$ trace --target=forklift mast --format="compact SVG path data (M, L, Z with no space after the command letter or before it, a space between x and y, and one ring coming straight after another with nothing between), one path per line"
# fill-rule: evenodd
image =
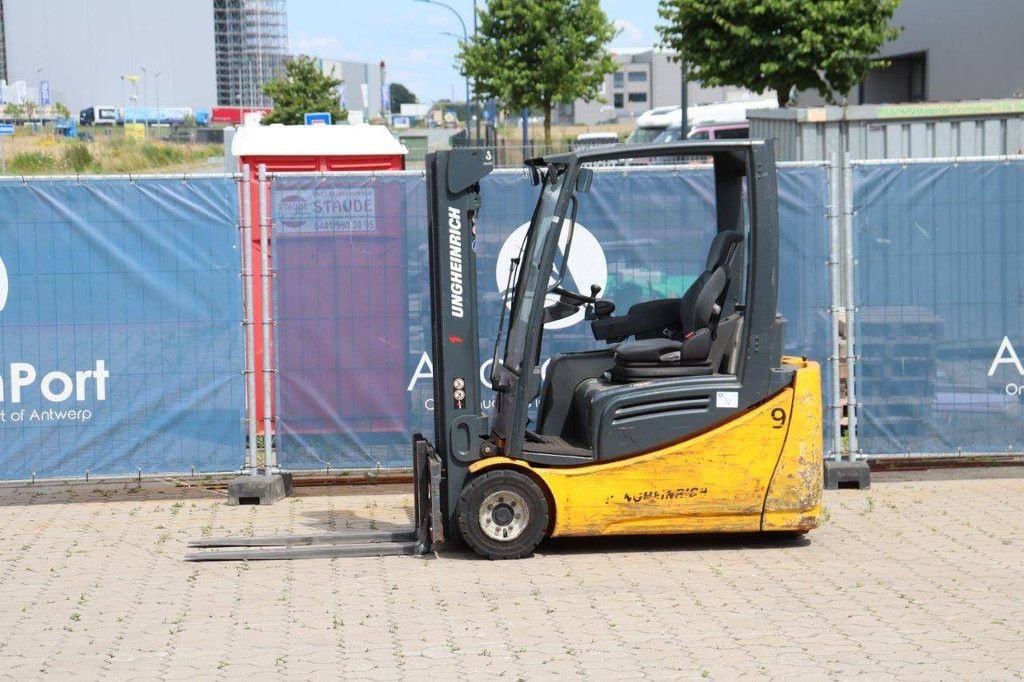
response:
M453 528L454 509L465 480L469 463L479 458L482 439L488 435L488 422L481 414L480 366L475 243L477 216L481 203L479 181L495 168L491 150L475 148L429 154L426 158L428 210L428 247L429 251L434 410L434 444L443 464L440 507L446 528Z

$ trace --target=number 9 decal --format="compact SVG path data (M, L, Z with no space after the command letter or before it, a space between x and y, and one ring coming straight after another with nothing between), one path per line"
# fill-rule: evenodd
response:
M772 429L781 429L785 425L787 416L785 410L781 408L776 408L771 411L771 418L776 424Z

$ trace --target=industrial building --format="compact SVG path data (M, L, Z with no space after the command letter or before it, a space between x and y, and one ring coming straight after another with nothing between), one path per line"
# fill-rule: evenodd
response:
M363 120L368 121L381 115L382 109L382 84L385 78L383 64L377 64L330 59L316 59L322 74L341 80L342 84L338 87L342 108L348 110L351 117L354 112L362 112Z
M63 102L74 111L94 105L139 106L171 105L198 108L216 106L263 106L269 103L261 91L262 84L282 74L287 54L286 0L186 0L164 3L105 0L70 2L63 0L0 0L0 80L25 85L3 89L38 101L40 83L48 83L51 102Z
M846 95L848 104L880 104L884 103L992 99L1024 96L1024 74L1020 67L1022 53L1019 37L1024 29L1024 4L1018 0L903 0L890 23L903 29L899 37L881 47L877 56L890 62L889 67L871 70L863 82ZM817 105L825 101L815 92L802 92L797 99L801 106Z
M601 99L589 102L580 99L559 111L561 121L587 125L612 122L626 122L653 108L681 104L682 76L679 63L671 61L671 53L648 47L644 48L611 48L612 56L619 66L615 72L606 76L602 89ZM689 82L687 91L689 105L748 99L754 95L743 88L731 87L707 88L696 82Z
M882 49L879 55L890 61L890 67L870 72L850 102L865 103L932 101L1012 97L1024 95L1024 76L1020 68L1022 51L1019 39L1024 28L1024 4L1017 0L977 0L967 3L956 0L904 0L894 15L892 23L904 29L901 35Z
M1024 74L1019 67L1021 59L1020 34L1024 27L1024 3L1019 0L977 0L968 4L959 0L903 0L890 23L903 29L899 36L881 48L877 56L891 62L887 68L871 70L863 82L845 97L850 104L874 104L896 102L945 101L1024 97ZM601 101L585 102L581 100L560 109L560 121L591 125L604 122L622 122L655 107L680 104L681 76L679 64L669 60L669 54L652 48L611 48L620 69L605 78ZM749 94L738 88L705 88L693 81L687 86L690 105L748 98ZM799 105L816 105L825 101L814 91L799 92Z

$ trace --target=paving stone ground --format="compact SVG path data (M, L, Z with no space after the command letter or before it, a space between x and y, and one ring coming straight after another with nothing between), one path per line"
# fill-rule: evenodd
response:
M546 543L533 559L490 563L459 550L428 558L400 557L241 563L185 563L186 540L206 535L324 532L353 528L386 528L408 522L412 498L401 488L303 488L273 507L228 507L221 492L155 482L5 487L0 497L0 679L226 679L277 676L301 679L420 680L541 679L786 679L1010 680L1024 674L1024 478L873 482L872 490L827 492L826 523L803 540L778 541L754 537L578 540Z

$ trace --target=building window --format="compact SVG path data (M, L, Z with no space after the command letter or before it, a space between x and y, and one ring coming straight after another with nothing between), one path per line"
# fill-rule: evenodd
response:
M624 76L623 72L619 71L613 74L613 86L618 88L624 86Z
M647 93L639 92L641 93L629 93L628 100L629 98L629 102L638 103L647 103Z
M883 69L873 69L869 70L859 88L859 97L860 103L876 104L890 102L920 102L927 98L926 75L927 57L925 52L887 57L890 66Z
M622 93L615 93L614 96L614 107L617 109L622 109L624 106L624 98Z
M647 82L647 73L643 71L638 72L629 72L628 77L629 82Z

